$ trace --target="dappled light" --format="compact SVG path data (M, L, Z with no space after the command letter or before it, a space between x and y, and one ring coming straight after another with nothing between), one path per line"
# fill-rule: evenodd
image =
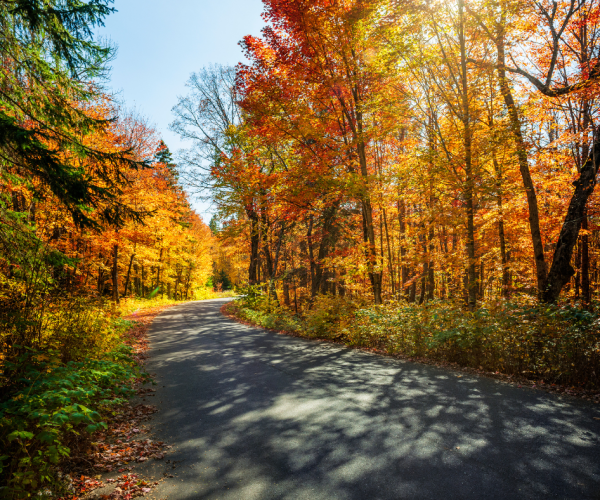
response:
M155 419L161 438L168 439L175 448L168 458L177 466L150 464L154 471L175 470L177 480L165 483L161 492L180 498L247 498L316 499L349 498L593 498L600 485L600 426L591 405L482 378L348 349L342 346L288 337L234 323L220 316L221 300L180 306L163 314L153 323L151 371L156 372L162 411Z

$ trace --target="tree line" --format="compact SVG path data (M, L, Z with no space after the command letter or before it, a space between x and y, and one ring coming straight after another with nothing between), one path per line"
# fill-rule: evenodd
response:
M594 191L600 154L597 130L599 3L595 0L532 1L514 0L433 2L385 0L264 0L266 26L261 37L246 36L241 43L248 62L234 67L208 67L190 77L190 93L177 103L172 129L195 144L184 156L182 173L190 186L211 190L226 229L247 249L249 283L267 283L272 296L297 309L320 294L365 296L377 304L392 299L419 302L435 299L457 299L473 310L483 300L527 294L549 304L565 297L590 305L599 292L597 203Z
M151 297L159 293L181 300L193 298L199 287L203 289L211 273L213 239L209 229L191 207L168 148L144 119L121 108L103 87L114 49L95 40L92 33L114 9L111 1L56 0L41 3L24 0L11 0L0 3L0 214L0 327L2 347L0 358L13 356L27 346L43 347L48 343L46 327L78 301L112 300L116 304L125 296Z

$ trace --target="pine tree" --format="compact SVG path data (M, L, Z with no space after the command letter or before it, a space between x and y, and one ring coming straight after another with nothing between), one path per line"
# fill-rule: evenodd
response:
M103 24L104 18L115 10L110 7L111 0L8 0L0 3L0 150L0 179L23 182L40 198L49 191L66 207L78 225L97 226L102 223L120 224L127 218L140 219L141 215L118 201L121 186L128 182L127 172L144 166L143 162L136 161L127 147L116 150L106 150L86 145L85 137L108 128L113 120L96 118L90 110L102 97L95 82L106 71L106 63L112 55L111 48L94 42L92 29ZM93 176L83 167L83 163L94 165ZM90 209L95 209L96 219L90 217Z
M170 175L170 179L168 179L170 186L174 186L178 183L179 179L179 174L177 170L177 165L173 161L172 153L170 151L168 147L162 139L159 145L158 151L154 157L154 162L161 163L167 168Z
M219 225L219 221L216 215L213 215L209 223L209 227L213 235L218 235L220 231Z

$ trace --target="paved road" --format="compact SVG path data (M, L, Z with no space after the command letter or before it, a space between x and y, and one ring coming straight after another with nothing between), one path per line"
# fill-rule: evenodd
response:
M172 463L156 462L146 465L157 475L167 471L177 475L159 486L155 496L170 499L376 500L381 499L600 499L600 420L600 407L490 380L380 356L329 344L288 337L237 324L219 314L223 299L181 305L157 317L151 330L152 348L149 369L155 373L159 384L156 399L161 411L155 416L156 437L173 443Z

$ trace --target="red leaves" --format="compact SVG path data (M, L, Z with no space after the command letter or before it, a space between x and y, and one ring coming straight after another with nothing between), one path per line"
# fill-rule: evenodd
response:
M106 482L110 484L115 484L115 489L111 494L101 496L102 499L121 499L128 500L132 498L145 496L146 494L151 492L154 487L158 485L158 482L151 482L138 478L138 476L134 474L126 474L116 479L110 479Z
M110 472L137 462L141 463L151 459L162 460L165 456L164 450L168 448L164 442L155 442L149 439L138 441L128 441L124 442L120 440L113 444L100 444L97 452L94 457L95 462L93 467L106 472ZM141 432L137 429L132 429L136 432Z

